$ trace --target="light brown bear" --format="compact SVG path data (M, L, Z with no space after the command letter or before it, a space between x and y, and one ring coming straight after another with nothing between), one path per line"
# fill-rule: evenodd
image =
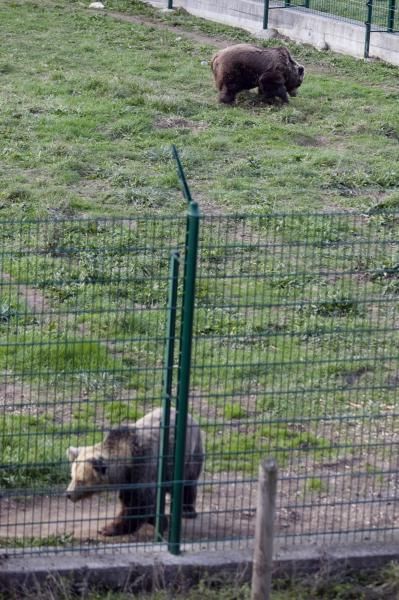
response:
M155 525L157 468L161 428L162 409L155 409L133 424L111 430L102 442L92 446L80 447L70 447L66 453L71 463L71 481L67 489L67 497L74 502L104 490L108 486L120 486L119 493L121 509L114 521L101 530L101 534L108 536L132 534L144 523ZM204 457L200 428L189 414L188 418L184 469L184 480L191 482L184 485L183 492L183 518L195 518L197 513L195 507L197 492L197 481L201 473ZM176 413L172 408L170 417L169 448L171 448L174 438L174 428ZM171 460L167 464L166 480L171 481L173 477L173 466ZM128 484L143 484L136 487Z
M211 62L211 66L215 80L216 86L219 91L219 102L229 104L234 103L236 95L240 91L258 87L259 93L265 101L273 104L278 97L283 104L289 101L288 95L295 96L304 78L304 67L294 60L286 47L267 48L246 44L237 44L221 50L214 55Z

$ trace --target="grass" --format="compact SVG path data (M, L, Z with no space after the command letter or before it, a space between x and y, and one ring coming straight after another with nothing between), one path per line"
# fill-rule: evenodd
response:
M161 14L142 2L110 0L106 8L148 18L148 24L121 21L77 3L5 1L0 7L0 30L9 51L1 60L0 230L2 275L0 293L0 363L4 412L0 434L1 485L13 489L41 484L44 488L66 482L65 447L101 439L103 429L141 416L161 400L170 251L184 245L185 208L170 151L172 142L179 148L193 194L204 210L201 226L192 371L193 411L206 431L206 478L220 472L252 478L262 455L273 453L287 477L305 470L310 481L303 494L328 494L322 469L333 460L360 461L358 470L390 470L389 448L398 431L395 409L398 382L396 310L398 288L397 218L399 174L397 163L399 70L382 62L364 62L288 43L295 57L306 64L306 78L298 96L284 108L263 106L252 92L241 95L235 107L218 106L208 63L216 47L212 40L253 41L248 33L197 19L182 12ZM384 479L377 484L388 494L389 486Z
M0 538L0 544L2 548L25 548L27 543L31 548L41 548L59 546L68 546L74 541L71 535L67 534L63 535L53 535L46 538L42 537L38 538Z
M273 584L272 600L307 600L308 598L330 600L396 600L399 591L398 574L398 565L393 562L382 568L365 570L360 573L344 568L340 573L324 572L314 575L292 578L288 580L280 579L274 579ZM88 600L133 600L138 597L147 600L179 600L185 598L189 600L248 600L251 596L250 585L241 582L238 574L235 581L228 582L215 576L208 577L192 588L164 590L158 588L151 593L130 590L131 584L122 592L88 589L85 585L84 596ZM67 578L54 578L42 585L32 585L30 590L22 593L20 589L14 593L1 596L2 600L22 598L26 600L33 597L43 600L49 600L55 597L60 600L69 600L73 597L82 597L77 585L72 583Z
M260 414L256 426L249 427L247 434L243 429L238 432L234 431L234 424L231 429L225 424L223 434L215 433L215 426L210 426L206 430L209 468L214 471L230 472L239 471L254 476L258 473L260 457L273 456L281 468L300 462L306 463L307 456L314 460L323 459L336 460L339 453L329 440L304 432L300 432L293 427L289 428L282 424L275 424L261 425ZM309 483L309 489L314 490L313 483Z
M78 2L71 2L66 10L55 2L27 3L14 2L11 12L4 3L2 21L13 61L2 72L3 135L1 204L3 217L63 215L126 215L147 212L179 211L182 205L169 148L173 141L180 149L195 196L227 210L260 211L318 209L328 206L365 209L373 207L379 200L395 194L399 176L395 159L397 119L397 69L385 64L369 64L291 45L296 56L311 66L298 98L283 110L261 106L252 94L246 94L235 108L218 107L209 66L201 63L208 61L214 50L211 45L195 43L168 31L114 20L99 13L84 11ZM177 23L199 28L198 21L183 15L161 19L161 23ZM109 9L137 11L139 3L110 2ZM187 127L160 127L163 118L172 124L175 118L186 119ZM29 11L29 37L23 24L25 12ZM230 34L236 30L216 26L216 33ZM202 22L201 28L211 32L214 25ZM140 7L139 13L153 10ZM78 70L74 58L80 56ZM356 64L356 79L351 75Z

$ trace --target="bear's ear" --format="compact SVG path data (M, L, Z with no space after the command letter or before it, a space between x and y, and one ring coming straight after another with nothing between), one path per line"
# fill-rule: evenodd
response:
M77 447L69 447L66 453L68 458L70 462L73 462L78 456L79 452L79 448Z
M99 457L93 458L88 461L92 464L94 470L99 474L101 475L105 475L106 474L107 466L105 461L103 457Z

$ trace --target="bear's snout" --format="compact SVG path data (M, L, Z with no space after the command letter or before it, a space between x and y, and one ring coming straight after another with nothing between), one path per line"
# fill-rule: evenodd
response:
M71 501L75 503L84 498L91 495L94 492L89 489L91 488L77 486L72 482L68 487L66 491L66 497Z
M94 490L90 489L85 489L83 490L76 490L72 492L67 492L66 497L71 501L75 503L91 496L94 494Z
M77 491L69 491L67 490L66 496L68 499L69 500L73 502L77 502L81 497L81 495L77 493L75 492Z
M301 65L299 65L298 67L298 71L299 77L300 75L303 79L304 73L304 67Z

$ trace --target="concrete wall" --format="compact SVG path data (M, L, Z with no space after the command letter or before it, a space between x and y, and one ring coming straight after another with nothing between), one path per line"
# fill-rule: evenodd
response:
M212 551L204 550L182 552L181 556L174 556L163 551L139 552L128 547L110 545L107 552L97 553L93 550L84 554L55 552L46 553L44 548L32 549L33 556L14 556L3 553L0 562L0 593L16 596L17 592L31 592L31 598L37 597L41 586L45 589L51 589L57 598L58 589L64 598L70 589L87 590L92 587L136 592L140 598L143 590L156 590L162 588L176 589L177 586L186 589L202 580L212 579L221 583L232 582L236 585L251 581L252 561L252 550L247 549L235 550L227 549L222 542L221 549ZM313 542L311 546L304 544L297 548L277 548L273 566L273 575L277 578L289 578L319 571L326 577L343 569L363 570L372 568L377 569L399 559L399 541L375 543L363 541L358 545L345 543L340 536L340 544L327 546ZM64 584L58 577L66 578Z
M354 22L339 20L332 17L314 13L302 8L294 8L284 9L272 8L269 12L269 33L262 30L264 0L173 0L174 7L182 7L194 15L226 24L243 28L260 37L268 37L273 29L285 36L300 43L307 43L319 49L326 49L360 58L364 56L365 30L364 25ZM370 57L384 60L395 65L399 65L399 35L380 32L372 32L370 43ZM154 0L149 2L158 7L167 7L167 0Z

